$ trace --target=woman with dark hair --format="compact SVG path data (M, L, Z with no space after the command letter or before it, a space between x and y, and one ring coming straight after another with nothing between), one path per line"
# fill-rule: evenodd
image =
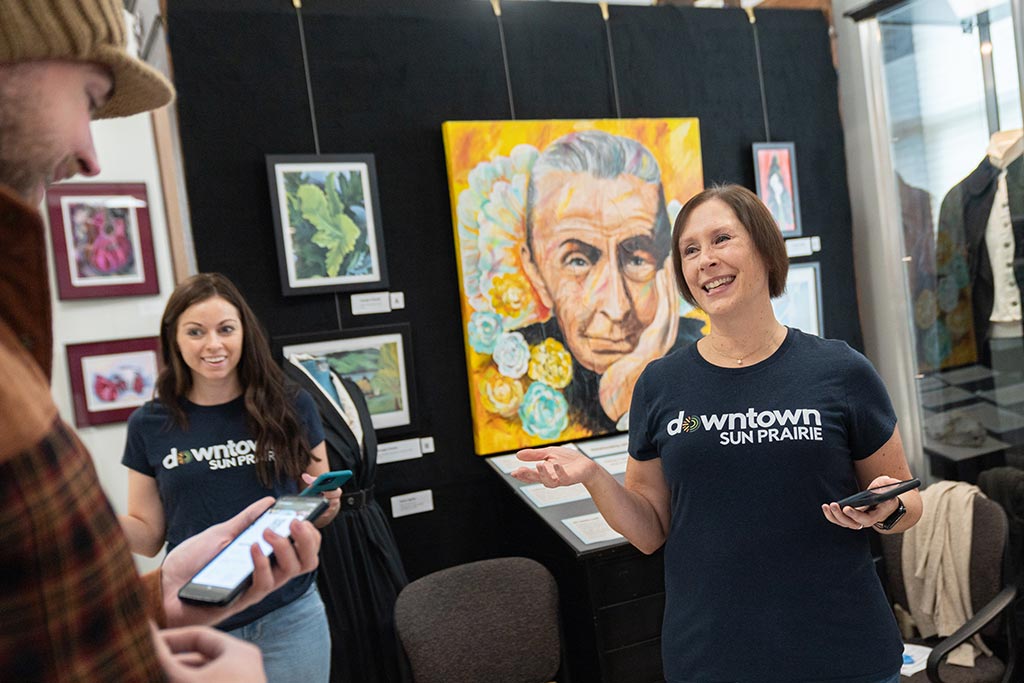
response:
M902 660L902 641L873 564L867 532L898 533L914 526L922 510L916 490L868 509L842 508L835 502L859 490L910 478L893 408L880 378L867 360L843 342L823 339L779 324L770 301L784 292L788 263L782 235L765 205L746 188L730 185L708 189L692 198L676 218L671 247L676 280L683 298L708 313L711 332L692 345L649 363L634 388L630 410L629 458L624 487L601 466L578 451L562 447L523 450L518 457L534 466L518 468L512 476L551 487L583 483L610 525L646 554L665 546L665 611L662 646L665 681L801 681L821 683L897 683Z
M198 274L181 283L170 296L162 318L160 334L163 366L156 383L157 397L136 410L129 419L127 443L122 461L129 469L127 514L118 517L133 552L152 557L167 543L169 550L201 531L228 518L262 497L294 494L327 468L324 434L315 404L306 392L286 384L283 372L273 361L265 334L238 289L223 274ZM312 573L297 577L256 605L221 623L217 627L260 646L269 681L328 681L331 644L323 605ZM337 514L341 490L325 494L331 506L315 523L322 528Z

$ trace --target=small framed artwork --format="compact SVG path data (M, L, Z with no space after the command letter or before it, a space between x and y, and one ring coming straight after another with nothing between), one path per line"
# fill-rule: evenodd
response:
M376 431L409 427L414 424L415 412L411 401L414 395L411 355L411 329L407 324L381 327L323 333L311 336L291 337L276 340L275 346L280 346L280 356L286 359L295 354L303 354L324 359L334 373L355 383L362 392L370 410L373 426Z
M66 348L76 426L81 427L126 421L133 410L152 398L159 368L159 339L155 337L129 339L67 345Z
M756 186L756 191L771 213L785 238L800 236L802 234L794 142L776 142L774 143L754 143L753 151Z
M773 299L772 303L776 318L785 325L799 329L804 332L820 336L824 333L823 328L823 315L821 289L820 266L819 262L808 262L804 263L790 263L785 290L782 296Z
M159 292L146 187L143 183L71 183L52 187L47 190L46 201L51 231L59 298L63 300L155 294Z
M373 155L268 155L266 159L270 186L283 295L365 291L386 288L388 283Z

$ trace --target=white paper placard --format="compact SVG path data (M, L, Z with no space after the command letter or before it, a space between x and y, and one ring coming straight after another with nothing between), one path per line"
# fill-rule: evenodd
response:
M432 496L432 490L428 489L391 497L392 516L395 518L432 511L434 508Z
M395 310L404 309L405 307L404 293L400 291L396 292L390 292L390 301L389 301L391 309Z
M378 444L377 457L378 464L382 464L418 458L422 456L421 439L417 438L411 438L398 441L383 443Z
M560 520L585 544L589 544L623 538L620 534L610 527L601 514L598 512Z
M353 315L361 315L383 313L391 312L390 295L386 290L381 292L371 292L351 295L350 300Z
M816 236L808 237L794 238L785 240L787 255L791 258L809 256L821 249L820 237Z
M489 461L499 468L503 473L508 474L522 466L533 466L533 464L519 460L515 454L491 457Z
M624 474L626 470L627 464L629 457L627 453L622 453L595 459L594 461L600 465L611 474Z
M904 643L903 664L900 672L902 676L911 676L916 673L926 669L928 656L930 655L932 648L915 644L908 644Z
M628 450L628 434L618 434L613 436L589 441L577 442L578 448L584 453L592 458L596 458L601 456L624 453Z
M583 485L578 483L569 486L553 488L548 488L541 484L533 484L519 488L537 507L546 507L591 498L590 494Z

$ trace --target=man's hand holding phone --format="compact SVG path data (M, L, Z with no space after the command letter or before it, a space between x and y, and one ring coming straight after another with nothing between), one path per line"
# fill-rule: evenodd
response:
M183 542L168 554L162 566L162 597L168 626L214 624L258 602L296 576L312 571L317 568L321 537L319 531L308 521L292 521L290 525L291 538L285 538L268 529L263 534L263 539L273 548L275 560L272 564L255 543L249 548L254 567L251 584L232 604L222 607L197 606L184 603L178 598L178 592L191 578L274 503L274 498L266 497L252 504L233 518L212 527Z

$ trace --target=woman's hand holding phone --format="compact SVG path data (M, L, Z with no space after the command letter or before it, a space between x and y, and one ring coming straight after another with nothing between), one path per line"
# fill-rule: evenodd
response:
M341 486L354 475L350 470L339 470L320 474L315 478L308 473L302 473L302 479L308 488L300 492L300 496L320 495L328 502L328 508L318 517L314 523L317 528L322 528L331 522L340 510L342 491Z
M868 485L868 490L842 500L822 505L822 511L828 521L839 526L855 530L870 528L875 524L886 519L898 508L900 503L896 496L902 491L915 488L921 484L916 480L910 480L912 484L884 475L876 478ZM874 489L884 489L888 492L881 497L885 499L872 505L872 497L863 495ZM888 493L892 493L891 498Z

